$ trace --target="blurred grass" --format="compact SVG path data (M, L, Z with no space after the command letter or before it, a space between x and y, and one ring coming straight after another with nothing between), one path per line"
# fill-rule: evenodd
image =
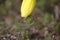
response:
M20 14L19 11L17 13L15 13L15 9L13 10L10 9L12 7L13 8L13 5L15 7L13 2L13 0L6 0L5 4L3 4L3 6L2 5L0 5L0 14L2 14L2 15L7 15L7 16L9 20L7 21L10 22L10 21L13 21L12 27L8 29L5 28L9 27L9 25L7 26L6 22L5 22L5 18L3 18L3 20L0 20L0 25L2 27L0 31L0 35L3 35L3 36L6 35L6 34L11 32L13 35L15 35L16 34L17 36L16 37L18 38L18 40L25 40L22 38L25 37L25 39L29 39L30 32L32 34L33 32L37 30L44 30L44 32L46 32L47 34L46 34L47 36L44 37L47 38L47 40L52 40L52 38L51 38L51 34L48 32L48 29L47 30L44 30L45 27L47 27L48 28L49 24L52 22L53 19L53 12L52 13L51 12L46 11L46 9L47 7L45 7L46 6L46 2L47 0L40 0L37 2L37 5L39 7L39 10L40 8L43 8L41 9L43 11L43 15L39 16L37 20L36 18L34 19L34 16L31 15L29 17L27 17L27 19L23 19L20 17ZM54 28L54 32L59 33L60 34L60 19L59 22L56 22L56 24L54 24L55 26L52 27ZM53 8L56 4L58 2L58 0L48 0L47 4L48 4L48 2L50 2L50 6L52 5ZM43 27L39 24L40 22L45 25L45 27ZM23 37L21 36L21 38L20 38L20 31L22 34L21 35L23 35ZM39 33L39 36L40 36L40 33ZM10 12L11 14L8 13ZM1 18L4 16L0 17ZM36 19L37 21L34 20ZM39 22L38 24L37 22ZM13 34L15 32L15 34ZM23 34L22 32L24 32ZM45 33L43 34L44 35ZM48 6L48 7L50 7ZM43 9L45 9L43 10ZM48 9L48 10L50 10ZM13 15L13 14L15 14ZM54 20L56 20L54 19ZM28 31L30 31L28 32ZM17 0L18 1L18 0ZM44 10L45 10L45 11ZM52 10L51 11L52 11ZM10 11L11 11L11 12ZM40 13L40 12L39 12ZM42 13L41 13L42 14ZM17 16L17 17L16 17ZM19 17L18 16L19 16ZM55 22L55 21L54 21ZM34 28L33 28L34 27ZM35 39L36 39L36 38Z
M0 12L4 14L6 14L8 10L7 9L6 7L2 6L0 6Z

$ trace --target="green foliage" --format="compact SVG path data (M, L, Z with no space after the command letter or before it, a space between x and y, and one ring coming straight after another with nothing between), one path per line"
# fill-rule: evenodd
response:
M45 0L41 0L38 2L38 6L42 8L46 7L45 6Z
M52 14L51 14L47 12L45 14L39 18L39 22L43 23L47 25L51 22L52 18Z
M6 2L5 3L7 8L9 8L13 5L13 1L11 0L6 0Z
M56 32L58 32L60 35L60 25L57 25L55 28Z
M59 35L60 33L60 21L59 19L55 26L55 30Z
M0 21L0 26L5 27L6 25L4 21Z
M41 30L43 28L39 25L38 24L35 28L39 30Z
M52 15L50 13L46 13L44 16L44 20L45 24L49 24L50 23L52 19Z
M30 31L31 27L30 26L26 26L26 30Z
M12 28L18 31L22 31L20 30L21 28L21 24L23 23L17 22L13 25L13 27Z
M24 35L26 39L29 37L28 34L28 32L25 32Z
M25 20L31 24L35 23L34 22L34 18L31 16L30 16Z
M44 19L44 16L40 17L39 20L38 18L39 22L43 23Z
M43 34L44 36L47 40L53 40L53 38L51 37L51 34L48 32L52 30L48 30L51 27L47 28L47 26L49 26L52 23L52 20L53 22L56 22L56 24L54 23L54 24L52 24L53 27L52 28L54 33L56 31L56 33L59 33L60 34L60 20L57 23L56 20L54 19L54 21L53 21L53 13L51 12L46 11L46 8L48 7L49 8L49 6L48 6L45 8L45 5L48 4L48 3L51 2L50 5L54 7L55 3L57 3L58 2L58 0L48 0L49 2L46 3L46 0L39 0L39 2L37 2L38 7L40 7L40 8L44 8L44 10L43 9L41 14L42 14L40 17L39 15L36 15L39 16L36 20L39 20L35 22L34 18L32 16L27 17L25 20L24 19L21 19L21 17L17 17L20 16L19 13L16 10L14 10L14 8L12 6L15 6L13 5L14 3L12 2L12 0L7 0L5 1L5 5L0 5L0 14L2 17L3 20L0 20L0 27L2 27L0 28L0 35L3 35L3 36L6 35L7 33L10 33L10 32L13 33L12 31L16 32L17 34L15 35L14 33L13 35L15 35L18 38L18 40L25 40L22 37L20 37L20 33L19 32L25 32L22 34L24 38L25 37L26 39L30 39L27 37L30 36L30 34L28 34L34 32L35 30L33 32L32 29L35 29L31 27L34 26L36 30L41 30L41 29L44 30L45 33ZM10 25L8 24L6 25L6 23L5 22L12 22L11 28L9 28L9 26L7 26L7 25ZM5 20L5 16L4 15L7 14L7 16L9 18L8 21ZM45 26L45 27L43 27L39 23L42 23L43 24L43 26ZM46 30L43 29L46 27L47 29ZM13 8L12 10L10 9L11 7ZM8 13L11 12L11 14ZM28 32L25 31L28 31ZM18 2L18 0L17 1ZM50 10L48 9L48 10ZM16 13L15 12L16 11ZM18 14L16 15L16 14ZM26 22L26 24L25 23ZM54 25L56 25L54 26ZM28 32L30 32L28 33ZM39 10L38 10L39 11ZM52 10L51 11L52 11ZM41 11L40 11L41 12ZM2 15L1 15L2 14ZM17 16L18 15L18 16ZM0 17L1 18L1 17ZM37 22L37 23L36 22ZM36 24L35 24L36 23ZM45 35L44 34L45 34ZM35 39L36 39L36 38ZM41 40L42 40L42 39Z
M4 14L8 13L7 12L7 8L6 7L0 6L0 12Z

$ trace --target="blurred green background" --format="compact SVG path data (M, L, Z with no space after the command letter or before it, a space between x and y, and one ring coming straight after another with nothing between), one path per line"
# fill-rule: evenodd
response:
M36 6L33 11L31 15L28 17L26 19L21 17L20 14L20 9L22 1L23 0L0 0L0 40L60 40L60 0L37 0Z

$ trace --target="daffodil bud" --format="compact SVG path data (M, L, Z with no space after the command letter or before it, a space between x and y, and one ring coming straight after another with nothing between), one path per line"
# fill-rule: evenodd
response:
M29 16L33 10L35 6L36 2L36 0L24 0L22 1L21 10L21 17L24 17L25 18Z

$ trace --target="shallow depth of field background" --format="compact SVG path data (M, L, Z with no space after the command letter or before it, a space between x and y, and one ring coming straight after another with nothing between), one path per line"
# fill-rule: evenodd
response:
M21 5L22 1L23 0L0 0L0 40L60 40L60 0L37 0L36 6L35 7L31 15L28 17L26 19L21 17L20 14L21 13L20 10Z

